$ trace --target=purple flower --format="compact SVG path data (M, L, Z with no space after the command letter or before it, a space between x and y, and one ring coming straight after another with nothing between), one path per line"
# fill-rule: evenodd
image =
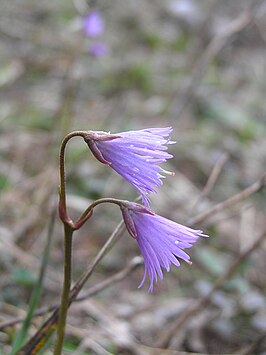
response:
M87 136L84 138L95 157L103 163L107 164L128 181L138 190L141 195L144 204L149 206L149 200L146 195L152 192L156 192L156 188L162 185L162 173L169 173L158 165L164 162L173 156L166 152L167 144L175 143L167 138L172 130L171 126L166 128L152 128L135 131L122 132L114 135L106 132L88 132Z
M99 42L95 42L97 43L94 43L90 46L89 51L91 55L98 58L106 55L108 51L107 46L103 43Z
M97 37L101 35L104 31L104 21L100 12L95 10L95 11L90 12L84 19L83 27L85 32L87 36L92 37Z
M153 291L153 283L158 281L158 276L162 281L163 277L162 268L169 272L171 264L173 264L179 268L180 264L178 258L190 263L190 257L183 249L191 248L199 237L208 237L200 230L195 230L179 224L158 215L141 205L129 202L125 202L121 208L126 226L130 234L136 239L144 259L145 269L143 279L139 287L143 285L148 272L150 280L149 292Z

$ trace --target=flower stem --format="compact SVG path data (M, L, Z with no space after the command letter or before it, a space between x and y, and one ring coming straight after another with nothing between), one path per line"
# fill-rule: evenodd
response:
M60 179L59 200L59 215L64 224L67 223L71 225L72 221L69 217L67 212L66 201L66 187L65 166L65 154L66 146L68 142L71 138L79 136L84 138L87 132L85 131L74 131L66 135L62 142L60 149L59 158L59 165Z
M60 355L62 351L66 322L67 314L69 303L69 296L71 284L72 260L72 238L74 230L73 225L73 221L69 218L67 210L66 201L66 187L65 164L65 154L66 146L68 142L71 138L79 136L84 137L87 132L81 131L74 131L65 136L63 140L60 148L59 161L60 183L59 194L59 214L62 221L64 225L64 275L63 288L61 298L61 302L59 312L59 316L57 330L56 342L55 344L54 355Z
M72 242L73 232L81 227L88 219L91 215L94 207L101 203L114 203L120 205L121 201L119 200L109 198L105 199L100 199L91 204L81 216L76 223L72 221L68 214L66 200L66 187L65 164L65 152L67 143L71 138L79 136L85 138L89 131L74 131L65 136L60 147L59 162L60 179L59 200L59 216L64 225L64 275L63 288L61 298L61 303L60 305L56 339L54 351L54 355L60 355L62 351L63 346L66 323L68 308L71 302L69 300L71 283L72 263Z
M127 201L122 200L113 198L102 198L95 201L87 207L87 208L78 219L76 222L73 222L73 226L74 230L76 230L80 229L85 222L90 218L93 212L94 207L95 207L100 204L107 203L111 203L115 204L119 206Z
M66 323L67 314L69 302L69 295L71 284L72 259L72 242L73 230L68 224L64 224L64 234L65 232L64 239L64 281L62 293L61 298L61 303L59 313L59 318L58 323L56 340L54 352L54 355L60 355L62 350Z

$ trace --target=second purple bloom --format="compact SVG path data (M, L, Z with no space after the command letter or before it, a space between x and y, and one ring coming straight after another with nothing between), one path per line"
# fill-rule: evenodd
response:
M162 268L169 272L171 264L173 264L178 267L180 263L178 259L182 259L189 263L190 257L184 250L192 247L199 237L208 237L200 230L195 230L160 216L141 205L128 202L121 208L126 226L130 234L136 239L144 260L145 268L143 279L139 287L142 286L148 273L150 280L149 292L153 291L153 283L158 281L158 277L163 280L163 275Z

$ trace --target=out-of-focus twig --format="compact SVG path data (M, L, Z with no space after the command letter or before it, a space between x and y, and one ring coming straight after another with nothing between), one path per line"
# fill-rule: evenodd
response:
M266 185L266 173L263 177L251 185L249 187L234 195L222 202L216 205L208 210L204 212L199 214L188 221L188 224L193 225L200 223L201 223L212 216L222 211L227 208L229 208L239 202L249 197L258 191Z
M232 277L235 272L241 263L255 250L260 246L265 239L266 235L266 230L258 237L258 238L251 247L241 254L239 256L229 267L225 272L225 273L220 276L213 285L210 291L204 296L189 307L187 311L180 315L180 316L169 328L165 330L159 338L157 345L157 347L162 348L167 348L170 344L172 338L178 329L182 327L186 321L188 321L191 317L195 315L210 302L211 298L215 291L221 287L225 282L227 280Z
M95 285L91 287L81 295L74 300L74 302L80 302L93 296L105 289L124 279L132 272L143 263L143 259L140 257L134 257L131 261L127 267L110 277ZM43 315L52 311L59 307L58 303L52 305L40 308L34 313L34 317L37 317ZM7 327L12 326L23 321L25 317L17 317L17 318L0 323L0 331Z
M256 339L248 346L241 352L240 350L239 354L242 355L247 355L254 354L258 349L262 342L266 337L266 332L265 332Z
M158 348L145 346L141 344L140 346L145 355L209 355L209 353L193 352L177 351L175 350ZM212 355L239 355L235 353L228 353L224 354L220 353L219 354L215 353L212 353Z
M112 276L92 287L85 292L79 297L75 300L79 302L91 297L106 288L113 285L113 284L123 280L124 279L133 271L139 266L143 264L143 260L142 258L137 256L138 257L134 257L126 268Z
M60 124L58 137L60 141L67 132L71 130L71 126L73 114L73 107L75 103L75 100L80 82L80 78L76 78L74 73L75 71L76 64L78 60L80 54L80 50L83 46L80 40L80 45L72 49L72 51L69 55L67 65L65 69L64 74L62 78L61 91L61 97L56 111L54 115L55 118L60 117Z
M16 354L21 347L24 343L33 317L34 317L34 313L40 298L43 287L43 282L45 275L48 263L50 253L52 237L54 229L56 212L58 208L53 207L51 214L50 221L47 232L47 239L43 255L42 260L41 266L38 279L34 288L30 299L26 318L23 322L21 329L17 332L14 343L12 349L11 355Z
M107 241L101 249L95 258L88 267L86 271L75 284L71 290L70 294L69 303L69 307L76 298L82 288L98 264L109 250L110 250L117 240L121 237L125 230L123 219L118 225ZM18 354L23 355L30 355L34 351L41 348L44 344L44 342L53 332L56 328L57 323L58 319L59 310L60 309L56 308L50 317L46 321L43 325L29 341L25 345Z
M228 153L226 152L224 152L219 158L214 166L212 170L205 186L204 187L201 195L204 197L210 194L221 172L224 165L227 161L229 157Z
M173 120L179 117L187 106L192 100L199 86L211 60L216 56L225 45L231 37L245 28L252 20L251 10L250 8L242 13L227 26L222 33L214 37L200 57L192 70L192 73L185 83L181 92L179 92L173 100L169 110L169 119Z
M192 209L192 212L197 209L198 205L199 205L203 198L207 197L210 194L214 187L220 175L225 163L227 162L229 158L229 154L225 151L219 158L212 169L212 170L206 183L195 204Z
M191 68L193 68L194 64L198 59L201 55L202 51L204 48L206 41L209 36L208 35L209 29L211 26L212 21L218 6L221 2L220 0L212 0L214 1L210 2L205 10L205 18L200 27L197 31L197 36L195 36L195 39L192 39L192 42L188 51L188 55L187 66L188 70Z

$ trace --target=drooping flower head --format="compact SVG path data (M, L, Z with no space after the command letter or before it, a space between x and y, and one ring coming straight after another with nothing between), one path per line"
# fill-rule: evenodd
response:
M107 164L128 181L138 190L141 195L144 204L149 206L149 200L146 195L152 192L156 192L156 188L162 185L161 177L163 177L162 173L169 173L158 165L173 157L166 151L168 145L174 143L168 137L172 130L171 126L166 128L152 128L135 131L131 131L114 134L103 132L88 132L87 136L84 138L95 157L103 163Z
M156 214L144 206L134 203L126 202L121 208L126 226L129 232L136 240L144 259L145 268L143 280L139 286L139 289L144 283L148 272L149 275L150 283L149 291L153 291L153 283L158 281L158 275L161 280L163 279L163 275L162 268L169 272L171 264L173 264L178 267L180 266L179 258L189 263L190 257L184 250L192 247L199 237L208 237L200 230L195 230L167 219Z
M93 38L98 37L103 34L105 25L104 22L103 18L100 12L96 10L95 10L91 12L84 18L83 25L84 31L88 37L92 37Z

